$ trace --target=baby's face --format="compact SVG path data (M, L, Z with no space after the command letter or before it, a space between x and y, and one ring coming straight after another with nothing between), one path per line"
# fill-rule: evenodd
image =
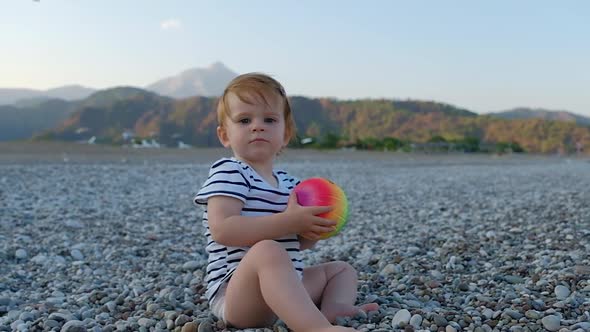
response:
M278 96L272 96L272 98L268 98L268 105L258 98L249 98L252 103L241 101L237 95L230 93L227 98L228 102L228 114L223 126L218 128L218 133L221 143L226 147L232 149L236 157L250 163L255 164L272 162L277 153L288 143L285 136L285 121L283 112L283 100Z

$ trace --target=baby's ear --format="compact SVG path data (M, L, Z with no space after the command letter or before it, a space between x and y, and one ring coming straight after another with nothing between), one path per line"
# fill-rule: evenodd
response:
M229 148L230 146L229 138L227 134L227 132L225 128L221 126L218 126L217 128L217 132L218 138L220 142L224 147Z
M283 147L287 147L288 143L289 144L292 137L291 133L290 131L286 129L285 131L284 138Z

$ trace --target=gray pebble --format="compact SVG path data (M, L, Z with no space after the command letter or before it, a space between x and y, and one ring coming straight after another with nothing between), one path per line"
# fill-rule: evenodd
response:
M83 322L76 320L72 320L67 322L62 326L62 327L60 331L63 332L86 332L87 330Z
M80 261L84 259L84 255L82 254L80 250L76 249L74 249L70 251L70 255L71 255L73 259L78 260Z
M18 259L26 259L28 256L28 254L26 250L24 249L17 249L15 252L15 257Z
M448 323L447 319L443 316L438 314L433 314L432 317L432 319L437 326L441 327L445 327Z
M557 285L554 290L555 295L558 300L563 300L567 298L570 294L570 289L562 285Z
M184 263L182 267L183 270L188 271L192 271L196 270L200 268L204 265L206 265L206 262L200 261L189 261L185 263Z
M19 319L25 322L30 321L36 320L35 319L35 315L29 312L23 312L19 317Z
M138 321L139 326L145 327L148 328L154 326L156 323L156 321L152 319L146 318L140 318Z
M175 326L180 327L184 326L183 325L191 320L187 315L182 314L178 316L175 321Z
M210 321L203 321L205 322L200 323L198 327L198 332L214 332L213 327Z
M542 331L553 315L558 329L587 330L590 285L586 266L590 266L590 245L580 240L590 235L584 227L590 218L588 163L581 159L565 163L561 158L505 156L445 156L401 155L392 153L380 159L339 162L316 160L307 162L283 160L285 169L301 178L323 175L342 185L350 199L351 220L340 234L303 253L305 266L341 259L352 264L359 273L359 300L380 303L380 310L363 316L338 319L338 323L365 331L391 331L395 315L405 309L409 314L399 324L405 331L450 329L483 331ZM58 329L69 322L81 320L88 331L179 331L209 320L209 328L216 332L230 329L212 316L205 295L206 245L200 220L201 210L190 203L193 192L207 176L208 163L142 163L135 163L4 164L0 165L3 182L11 190L3 192L0 209L8 207L0 220L1 226L16 225L8 236L0 231L0 259L6 272L0 279L0 331L23 329ZM17 253L18 249L26 250L26 256ZM251 331L270 332L262 328Z
M198 327L197 323L193 322L188 322L182 327L181 332L197 332Z
M542 323L543 327L549 331L558 331L560 327L560 319L558 316L554 315L549 315L542 318Z

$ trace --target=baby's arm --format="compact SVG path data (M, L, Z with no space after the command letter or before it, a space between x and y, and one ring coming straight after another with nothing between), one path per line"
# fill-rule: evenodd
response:
M288 208L283 212L264 216L250 217L240 216L243 206L243 202L235 198L224 196L213 196L208 199L207 206L208 221L212 237L216 242L228 246L250 246L262 240L279 238L291 234L296 234L312 232L318 233L331 232L336 224L334 221L315 216L329 211L331 207L305 207L298 205L293 194L289 200Z

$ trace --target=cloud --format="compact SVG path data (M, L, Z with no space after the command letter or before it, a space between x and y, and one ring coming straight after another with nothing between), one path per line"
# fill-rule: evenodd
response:
M161 29L164 30L171 30L180 29L182 25L182 22L178 19L172 18L162 21L160 24Z

